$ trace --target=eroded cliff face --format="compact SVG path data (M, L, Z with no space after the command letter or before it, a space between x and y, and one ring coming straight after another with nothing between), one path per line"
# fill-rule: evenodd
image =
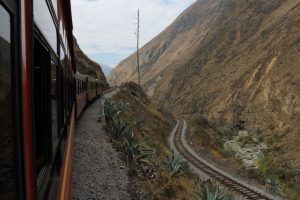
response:
M76 70L81 74L84 75L88 75L93 77L96 78L102 82L105 87L109 87L107 81L100 65L89 58L80 48L75 37L73 38L74 44L74 50L76 66Z
M300 149L300 52L300 0L276 0L272 1L258 0L249 0L245 1L235 0L199 0L177 18L175 22L141 49L141 71L143 88L161 105L171 110L176 114L191 114L198 113L215 122L234 125L241 120L245 120L247 128L256 130L270 140L273 146L280 149L278 155L289 162L293 166L300 166L300 157L297 153ZM130 80L136 81L135 55L131 55L117 66L110 75L109 80L118 84Z

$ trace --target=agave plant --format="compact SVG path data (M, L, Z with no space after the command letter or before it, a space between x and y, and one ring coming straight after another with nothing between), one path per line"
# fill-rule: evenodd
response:
M224 192L221 191L219 187L216 183L215 181L210 181L206 183L202 182L199 183L199 190L200 191L196 192L196 200L233 200L233 198L231 194Z
M132 113L132 109L130 108L130 104L128 102L124 101L121 101L116 104L116 109L121 111L120 115L122 119L128 123L131 123L132 122L132 118L133 114Z
M105 120L107 124L108 124L117 113L117 111L115 107L110 101L111 100L105 100L104 104L104 108Z
M143 116L137 116L137 118L135 120L135 125L140 128L144 122L144 120Z
M171 151L173 152L169 155L166 155L166 157L165 162L167 166L171 172L171 177L179 176L182 175L187 172L188 168L188 166L186 162L182 160L182 156L180 155L175 155L174 151Z
M110 132L113 139L117 140L121 139L121 137L126 133L127 135L127 132L131 132L130 130L130 126L125 122L121 119L115 116L115 118L114 116L110 122L109 120Z
M127 137L124 137L123 140L125 149L125 153L126 161L127 165L134 165L138 163L148 163L148 161L146 160L149 156L153 154L153 150L145 143L147 142L140 142L136 141L133 137L133 134L131 137L128 133Z

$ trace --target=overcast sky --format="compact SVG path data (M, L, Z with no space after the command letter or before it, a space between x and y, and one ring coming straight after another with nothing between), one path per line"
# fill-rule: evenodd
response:
M138 7L140 10L141 21L140 40L140 44L141 46L145 44L167 27L176 17L196 0L72 0L72 7L74 34L82 50L91 58L97 62L104 64L107 64L113 67L136 50L136 37L134 34L136 31L136 19Z

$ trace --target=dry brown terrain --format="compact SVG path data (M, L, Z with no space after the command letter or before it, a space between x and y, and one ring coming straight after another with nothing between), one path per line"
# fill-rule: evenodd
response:
M166 155L171 154L168 144L167 139L173 127L172 125L174 121L173 117L161 109L153 102L151 98L142 91L141 100L142 104L142 127L138 128L135 122L139 115L139 94L140 88L136 83L128 82L121 85L118 92L112 97L112 101L117 105L123 104L120 114L123 119L129 119L132 128L134 132L134 136L141 142L145 142L152 149L154 154L150 157L147 158L146 165L139 165L135 167L136 172L141 170L139 169L151 169L155 172L155 176L152 178L143 178L140 174L132 173L131 178L142 192L137 199L156 199L160 200L175 199L188 200L197 190L196 179L194 175L187 171L184 175L172 176L169 168L166 163Z
M245 1L235 0L198 0L178 17L170 26L141 49L141 68L143 88L162 106L171 110L176 114L193 114L197 113L215 124L236 126L240 121L245 121L246 128L255 132L263 137L270 146L268 156L272 158L269 164L280 170L288 170L294 177L288 181L290 186L296 187L300 192L300 158L299 154L300 146L300 66L300 0L249 0ZM130 80L136 81L135 55L131 55L117 66L110 75L109 80L118 84ZM287 175L285 171L280 179L285 181Z

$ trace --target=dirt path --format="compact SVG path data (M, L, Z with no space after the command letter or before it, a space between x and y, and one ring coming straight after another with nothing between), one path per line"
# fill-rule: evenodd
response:
M74 157L73 174L73 194L72 192L73 199L89 199L112 200L128 200L132 198L128 191L130 187L130 184L126 169L124 169L124 164L119 155L108 141L105 130L103 128L105 122L97 122L102 113L101 106L101 99L97 99L94 103L87 107L82 114L76 126L75 131Z

